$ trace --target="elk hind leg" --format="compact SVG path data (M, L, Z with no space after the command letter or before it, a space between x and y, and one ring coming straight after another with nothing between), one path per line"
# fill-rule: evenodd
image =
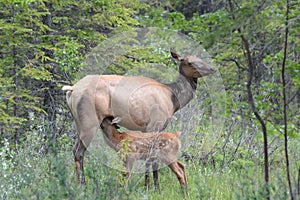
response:
M81 185L85 185L85 179L83 171L83 164L84 154L86 150L86 149L81 140L79 138L78 140L74 146L73 148L73 152L75 161L75 168L76 178L79 184L80 183Z
M89 129L87 129L87 131L78 130L77 126L76 129L78 132L78 139L74 147L73 146L73 151L75 162L75 170L77 180L81 185L85 185L84 168L84 154L87 148L91 142L97 130L97 128L98 124L93 127ZM83 134L83 132L85 134L85 138Z

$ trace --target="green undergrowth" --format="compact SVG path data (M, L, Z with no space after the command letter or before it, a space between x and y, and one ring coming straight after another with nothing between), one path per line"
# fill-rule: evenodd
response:
M154 191L153 181L151 176L151 187L147 191L144 186L144 175L141 173L133 173L129 180L125 188L124 181L119 171L106 166L100 162L87 156L85 160L85 173L87 183L85 187L78 186L75 180L73 157L71 149L58 152L52 152L45 154L32 154L28 151L20 151L17 153L3 146L1 153L0 199L5 199L147 199L151 200L166 199L183 199L179 183L175 175L166 167L161 168L159 172L159 176L161 192ZM203 166L195 162L187 162L180 160L185 163L188 182L188 199L262 199L266 197L266 187L264 186L262 166L258 165L254 165L237 167L233 165L225 168L221 168L210 166ZM271 169L270 188L272 199L287 199L288 197L284 166L273 167Z

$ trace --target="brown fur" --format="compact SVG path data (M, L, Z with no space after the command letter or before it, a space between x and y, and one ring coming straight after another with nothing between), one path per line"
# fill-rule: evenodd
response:
M197 85L197 78L209 75L214 73L215 69L198 58L194 56L181 57L176 52L171 51L172 56L179 61L179 75L177 80L170 84L163 84L150 78L142 77L129 77L114 75L89 75L80 80L73 86L64 86L63 89L67 91L66 96L67 103L72 113L74 120L76 129L78 136L78 140L73 149L76 164L80 163L79 170L83 171L83 159L85 150L89 145L93 138L99 126L105 117L121 117L122 121L118 124L127 128L127 129L145 132L158 132L164 130L174 113L179 109L183 107L193 98ZM78 180L83 183L85 182L83 172L80 172L81 177Z
M175 134L167 132L146 133L140 134L142 133L130 131L122 133L118 132L118 131L114 125L111 125L111 120L105 118L102 123L101 127L103 131L105 139L111 147L117 151L120 151L124 141L128 142L127 144L131 151L126 153L125 167L126 165L126 174L128 178L131 173L132 168L136 160L147 160L146 169L146 173L145 177L146 183L147 188L149 184L149 167L151 163L153 168L154 182L155 188L159 189L158 175L157 173L159 160L166 164L176 175L179 181L182 186L186 186L187 184L185 169L184 165L177 160L177 155L181 145L179 139L180 131ZM183 192L186 193L186 187Z

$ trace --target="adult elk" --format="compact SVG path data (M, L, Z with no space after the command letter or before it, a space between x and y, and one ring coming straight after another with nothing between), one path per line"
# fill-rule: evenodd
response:
M171 51L171 56L179 61L179 75L175 82L168 84L164 84L150 78L138 76L129 77L116 75L89 75L80 80L73 86L65 86L61 89L67 90L66 97L67 103L73 115L75 126L78 136L78 140L73 149L75 159L76 175L81 184L85 184L83 169L83 163L84 153L93 138L104 118L109 117L115 118L119 117L123 120L118 124L131 130L136 130L144 132L149 132L162 131L167 125L169 121L175 112L185 106L193 97L196 90L198 78L212 74L216 71L215 68L206 63L201 59L195 56L188 56L182 57L174 51Z
M125 153L125 158L124 162L126 167L126 177L129 178L135 161L138 160L146 160L145 186L149 187L149 171L150 165L152 165L153 171L154 182L155 188L159 190L158 171L158 162L161 161L167 165L173 172L177 177L183 189L185 197L187 193L186 189L187 181L184 164L183 164L177 160L177 155L181 145L179 139L180 131L174 134L167 132L143 133L143 137L141 137L141 133L132 131L128 131L123 133L118 132L115 123L114 125L111 118L105 118L102 122L100 126L104 134L104 138L108 145L112 148L117 152ZM128 146L127 152L122 152L122 148L124 144Z

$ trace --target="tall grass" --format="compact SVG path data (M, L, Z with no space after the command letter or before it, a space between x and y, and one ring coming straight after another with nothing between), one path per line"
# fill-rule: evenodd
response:
M34 147L29 144L18 152L10 150L9 144L4 142L0 152L0 169L1 173L0 180L0 199L109 199L147 199L151 200L170 199L183 199L179 183L175 175L166 167L160 169L159 176L161 188L160 192L155 191L152 183L148 191L144 186L144 174L138 173L133 173L129 181L126 188L122 182L122 177L119 171L108 167L99 162L95 159L89 158L85 159L85 172L87 184L85 187L78 186L75 180L73 158L71 147L40 154L33 151ZM238 167L234 165L221 169L220 167L203 166L195 162L185 162L187 171L188 183L188 199L263 199L265 196L265 188L263 180L263 174L261 165L246 165ZM270 173L272 175L270 178L272 199L288 199L287 183L285 178L284 165L279 162L276 166L272 166ZM292 171L296 173L296 164ZM53 148L59 149L57 146Z

